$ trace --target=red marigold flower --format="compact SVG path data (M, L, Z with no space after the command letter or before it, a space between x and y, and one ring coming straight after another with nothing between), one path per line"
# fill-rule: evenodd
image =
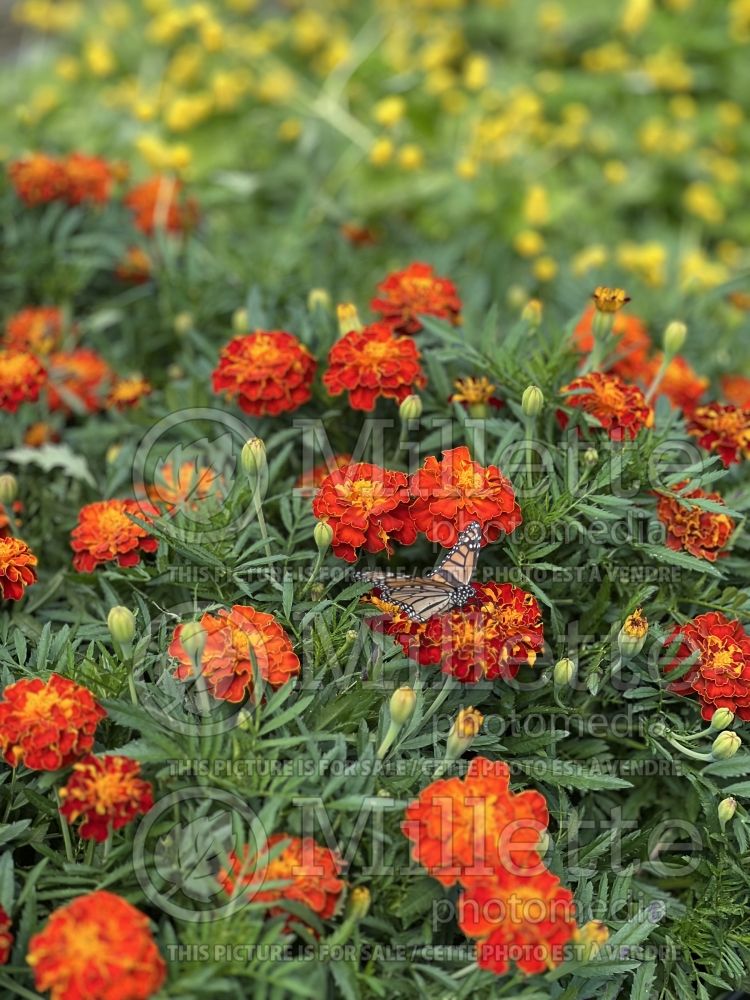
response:
M62 164L67 176L67 188L65 196L69 204L77 205L83 202L90 202L102 204L108 201L115 178L110 165L102 158L73 152Z
M181 233L192 228L198 220L198 207L194 199L185 197L182 182L175 178L156 176L132 188L124 199L124 203L133 213L135 227L149 235L162 228L173 233Z
M125 378L116 380L106 400L106 406L122 410L134 407L146 396L152 392L152 388L149 382L140 376L135 375Z
M11 924L11 920L4 908L0 904L0 966L6 964L9 958L14 939L10 930Z
M617 339L615 351L607 365L607 370L626 381L634 381L642 377L644 369L648 363L648 357L652 344L646 327L642 320L636 316L616 312L613 318L612 332ZM574 343L578 350L587 354L593 350L594 344L593 322L598 310L593 304L586 309L573 333Z
M269 837L261 849L254 853L246 846L242 855L230 851L228 867L219 872L219 882L229 895L237 893L251 903L268 905L271 917L286 912L283 908L272 904L291 901L305 905L321 920L330 919L336 911L345 883L340 877L343 866L341 858L328 848L320 846L310 837L301 838L279 832ZM286 926L291 929L299 918L290 915Z
M406 808L402 831L412 843L412 858L446 887L458 883L467 886L501 871L515 872L521 869L532 871L541 866L537 846L548 825L547 802L538 791L511 792L509 788L510 771L507 764L477 756L470 762L466 776L437 780L428 786Z
M58 791L62 802L60 811L70 825L82 820L79 832L82 838L103 842L111 829L118 830L130 822L140 813L146 813L153 805L153 791L150 783L140 778L140 763L124 756L108 755L100 757L89 755L73 765L73 773L65 786Z
M688 502L693 499L703 499L723 504L723 499L718 492L708 493L700 489L682 495L680 500L667 495L659 495L657 513L660 521L667 527L667 546L676 551L684 550L697 557L714 562L721 553L733 533L735 525L733 519L729 515L708 511Z
M67 678L53 672L46 682L38 677L20 680L5 688L0 706L0 748L7 763L14 767L21 763L34 770L54 771L66 766L89 752L92 747L97 723L108 714L96 701L90 691Z
M421 468L410 478L410 492L414 498L411 513L418 530L425 533L428 539L447 547L454 545L459 534L472 520L481 523L485 543L495 541L501 533L510 534L522 522L522 516L511 483L495 465L484 466L472 460L468 447L463 445L456 448L444 451L442 461L434 456L428 457Z
M16 412L23 403L36 401L47 379L47 373L41 363L30 353L0 349L0 409L12 413Z
M575 908L572 893L562 886L559 879L546 870L513 874L500 870L495 877L474 883L459 898L459 926L467 936L478 939L477 960L479 967L503 976L507 973L511 962L524 972L530 974L542 973L562 963L566 957L565 948L576 932Z
M0 534L0 600L18 600L24 595L25 589L35 583L37 579L35 568L38 562L37 558L25 542L17 538L10 536L4 537Z
M634 439L642 428L652 426L653 413L642 392L638 387L626 384L619 376L598 372L592 372L575 379L561 389L561 394L570 394L567 404L570 408L580 409L589 414L595 423L607 430L612 440L621 441L626 438ZM567 415L561 414L563 426L567 423Z
M336 470L325 478L313 501L313 512L318 519L327 521L333 530L333 552L339 558L354 562L361 547L372 553L384 550L392 554L392 539L408 546L416 540L417 532L409 512L408 478L405 473L387 470L368 463L355 463Z
M327 460L300 474L295 483L295 489L299 490L303 495L312 497L331 472L352 464L352 456L346 453L332 455L331 460Z
M687 429L689 434L698 438L698 444L707 450L718 454L726 468L744 457L750 457L750 406L723 405L713 402L696 408L691 414Z
M143 492L153 504L164 508L169 513L182 510L196 511L203 501L210 498L220 499L224 496L225 488L224 479L213 469L188 461L177 465L170 463L162 465L157 469L153 483L142 486Z
M390 398L400 403L418 387L426 386L426 379L420 365L420 354L414 342L407 337L396 336L386 323L375 323L360 330L352 330L339 338L328 353L328 369L323 376L323 382L330 395L336 396L348 390L350 406L354 409L372 411L378 398Z
M124 282L137 285L147 282L151 278L152 264L151 259L144 249L134 245L128 249L116 268L115 273L117 278Z
M22 310L7 318L5 326L5 344L12 350L29 352L39 355L46 355L59 347L63 331L63 315L61 310L55 307L31 307Z
M200 658L199 675L211 695L216 699L237 703L249 698L254 701L255 669L262 680L274 688L280 687L300 672L300 662L285 631L272 615L256 610L250 606L234 605L231 610L221 609L215 614L205 613L199 621L206 634L206 643ZM195 663L180 641L184 625L177 625L168 651L179 663L174 675L181 681L196 677Z
M66 197L69 183L67 171L61 161L41 153L35 153L26 158L14 161L9 166L9 175L17 195L29 206L43 204Z
M149 929L149 918L121 897L102 889L76 898L54 911L43 929L30 939L27 961L34 972L36 989L50 992L50 1000L146 1000L160 989L166 978L166 966Z
M429 264L414 262L403 270L391 273L377 286L380 296L371 300L371 308L382 315L384 322L396 332L402 334L415 334L423 329L419 317L425 315L445 319L455 326L460 323L462 304L454 284L448 279L437 276Z
M114 377L112 369L98 353L88 348L80 348L70 352L58 352L51 355L49 360L50 370L50 382L48 386L48 404L51 410L60 410L68 413L73 412L73 407L81 407L90 412L96 412L104 407L107 394Z
M250 334L237 336L222 349L217 366L213 373L213 388L216 393L223 392L229 399L236 399L242 411L255 416L276 415L296 409L310 400L312 383L316 367L315 359L308 349L291 333L284 331L257 331Z
M368 618L370 628L379 629L397 640L407 655L424 666L441 664L442 671L468 684L482 680L513 679L524 662L533 667L544 640L541 611L535 597L510 583L473 584L474 595L467 604L442 615L434 616L424 623L416 623L395 606L376 598L370 600L383 614L383 618Z
M717 708L728 708L744 721L750 720L750 640L739 621L729 620L720 612L709 612L678 626L663 643L667 651L677 639L681 640L674 657L663 669L668 674L681 665L686 658L697 659L685 675L670 685L669 689L681 694L696 694L702 706L702 717L709 720Z
M340 233L349 243L355 246L371 246L379 243L379 236L377 231L372 227L360 225L356 223L345 223L340 226Z
M728 402L736 406L743 407L750 407L750 378L740 375L723 375L720 381L722 392Z
M108 562L114 562L123 567L136 566L143 554L156 552L159 542L131 517L147 521L159 515L158 509L152 505L129 498L107 500L88 504L80 510L77 524L71 534L71 547L74 551L73 566L79 572L93 572L98 566Z
M677 355L670 362L665 372L657 391L657 396L664 396L669 399L672 405L689 414L694 410L710 383L709 379L698 375L686 360L681 356ZM658 353L648 364L646 371L646 381L651 381L661 367L664 354Z

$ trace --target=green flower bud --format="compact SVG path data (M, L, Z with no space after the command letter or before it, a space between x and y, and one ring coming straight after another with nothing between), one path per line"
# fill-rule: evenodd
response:
M18 490L17 479L11 474L8 473L0 475L0 504L7 506L11 505L16 498Z
M648 632L648 621L641 608L637 608L632 614L627 617L618 635L618 645L622 659L628 659L638 654L644 646Z
M181 629L180 634L180 642L185 651L188 655L195 666L198 667L206 644L207 636L206 632L200 621L192 621L184 624Z
M322 288L312 288L308 294L307 301L308 311L313 312L318 309L328 311L331 306L331 297L328 291Z
M541 389L534 385L530 385L523 391L521 403L523 412L527 417L535 417L540 414L544 405L544 396Z
M408 685L403 685L392 694L389 704L389 709L392 722L399 728L405 724L411 716L414 710L416 703L416 695L413 689Z
M593 447L588 447L585 451L583 455L583 460L585 464L589 465L593 465L598 462L599 456L597 449Z
M330 547L333 537L333 530L328 522L321 520L316 523L313 532L314 539L317 547L322 554Z
M736 812L737 806L736 800L732 797L727 797L722 799L718 806L717 813L722 832L725 828L727 823L731 821Z
M484 719L483 715L472 707L460 709L448 736L446 750L448 760L455 760L468 749L479 732Z
M123 606L115 606L110 609L107 618L107 625L113 640L123 646L128 646L134 638L136 625L135 618L132 612L127 608Z
M575 662L565 656L557 662L554 668L553 677L555 685L560 686L567 686L572 682L575 676L577 668Z
M250 330L249 315L247 309L243 308L237 308L232 315L232 326L235 333L246 333Z
M423 410L423 406L421 398L417 394L413 394L406 397L401 403L399 407L399 414L402 421L416 420L421 417Z
M683 323L678 321L674 321L669 323L665 331L663 341L664 350L666 354L672 357L680 351L684 345L687 335L687 326Z
M533 328L538 328L541 324L543 313L543 307L541 302L537 299L531 299L525 305L522 311L521 317L523 321Z
M241 457L241 463L244 470L248 476L259 476L267 469L267 459L265 446L263 441L260 438L256 437L248 440L242 448Z
M348 902L348 917L356 921L359 921L365 918L370 908L371 902L371 894L369 889L364 886L357 886L351 890Z
M181 312L174 317L173 326L175 333L179 336L184 336L193 328L194 322L192 314L188 312Z
M736 733L728 731L723 731L715 739L712 746L712 757L716 760L724 760L733 757L737 752L741 745L741 739Z
M733 722L735 717L733 712L725 707L716 709L713 714L710 723L710 728L716 731L722 731L728 729Z

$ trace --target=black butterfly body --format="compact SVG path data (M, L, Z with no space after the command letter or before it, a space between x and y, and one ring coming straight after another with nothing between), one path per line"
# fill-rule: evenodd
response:
M444 613L455 607L462 607L474 594L471 582L475 571L481 544L482 534L479 522L471 522L459 535L456 543L442 558L432 571L424 577L418 578L396 576L385 571L368 571L356 574L358 579L370 581L378 587L384 599L406 613L412 620L423 623L433 616Z

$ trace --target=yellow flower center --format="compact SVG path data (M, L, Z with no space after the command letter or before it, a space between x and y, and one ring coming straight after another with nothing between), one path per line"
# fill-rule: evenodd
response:
M335 489L339 496L348 501L351 505L360 509L369 514L375 506L383 499L385 488L383 482L362 479L347 481L337 485Z
M362 352L364 359L371 364L376 365L386 359L393 350L393 345L391 341L372 341L366 344Z

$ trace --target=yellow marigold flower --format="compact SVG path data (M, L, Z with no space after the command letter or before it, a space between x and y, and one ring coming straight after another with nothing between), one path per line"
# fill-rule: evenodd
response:
M680 277L681 287L686 290L707 290L721 285L728 281L730 276L729 270L723 263L711 261L701 249L695 248L684 255L680 262Z
M201 25L199 31L200 39L202 44L208 52L220 52L225 46L225 32L223 27L218 21L210 20Z
M197 82L201 74L204 63L204 53L198 45L190 44L180 48L171 59L166 72L166 76L169 81L177 86L183 87Z
M263 101L274 104L284 102L292 96L296 88L296 82L292 73L284 67L277 67L266 73L261 79L257 88L258 97Z
M116 65L114 55L107 42L102 39L90 39L84 46L84 57L87 67L94 76L101 77L109 76L114 72Z
M620 22L620 27L622 31L629 35L636 35L640 33L646 25L653 11L653 0L627 0Z
M493 397L496 387L485 375L477 378L470 377L455 379L454 386L457 391L450 397L450 401L464 403L471 405L475 404L488 403Z
M744 112L742 107L737 103L730 101L724 101L716 104L716 112L719 122L722 126L730 129L734 129L741 125L744 119Z
M545 247L544 237L538 232L531 230L523 230L514 237L513 244L514 248L519 255L523 257L532 257L537 256L542 253Z
M458 160L455 167L455 171L457 176L464 180L472 180L477 176L478 168L476 161L471 157L467 156Z
M592 73L621 73L631 65L631 56L618 41L612 41L596 48L585 51L581 58L582 65L585 70Z
M687 187L683 195L683 201L687 210L708 224L719 224L724 221L725 215L724 209L712 188L704 182L694 182Z
M550 213L549 200L547 192L543 186L535 184L527 190L523 205L523 216L527 223L532 226L542 226L548 222Z
M81 67L79 60L71 56L66 56L59 59L55 65L55 71L58 77L68 82L72 82L76 80L80 77Z
M679 91L689 90L693 84L693 74L691 69L683 60L680 53L667 46L647 56L643 62L643 70L655 87L662 90Z
M404 117L406 110L406 103L403 97L396 95L391 95L382 99L375 104L373 111L373 118L380 125L387 128L397 125Z
M610 288L606 286L598 286L592 295L596 309L601 313L615 313L620 311L631 299L624 290L620 288Z
M193 94L176 98L168 107L165 116L165 123L170 130L175 132L184 131L189 131L208 117L213 109L213 101L210 94Z
M411 171L420 169L424 163L424 154L422 149L416 144L406 144L399 150L398 157L398 162L402 169Z
M627 242L618 247L617 257L619 265L636 274L651 287L662 287L666 282L666 273L667 251L663 245L654 240L644 244L638 244Z
M464 83L467 89L473 91L481 91L487 84L489 79L490 67L490 62L485 56L477 53L471 53L467 58L463 68Z
M622 161L614 160L608 160L603 167L603 173L606 180L613 185L618 185L624 182L628 176L628 168Z
M578 276L582 276L595 269L602 267L608 261L608 253L606 247L601 244L595 244L585 248L573 257L571 265L574 274Z
M329 33L329 25L322 13L309 8L303 8L292 18L292 39L294 47L300 52L309 53L319 49L325 42Z
M554 258L547 256L543 256L534 261L533 268L534 275L539 281L546 282L554 280L558 272L558 265Z
M284 142L294 142L299 138L302 132L302 125L298 118L286 118L279 125L277 132L279 139Z
M480 712L472 707L460 709L448 736L446 749L448 758L454 759L466 751L480 731L484 718Z

